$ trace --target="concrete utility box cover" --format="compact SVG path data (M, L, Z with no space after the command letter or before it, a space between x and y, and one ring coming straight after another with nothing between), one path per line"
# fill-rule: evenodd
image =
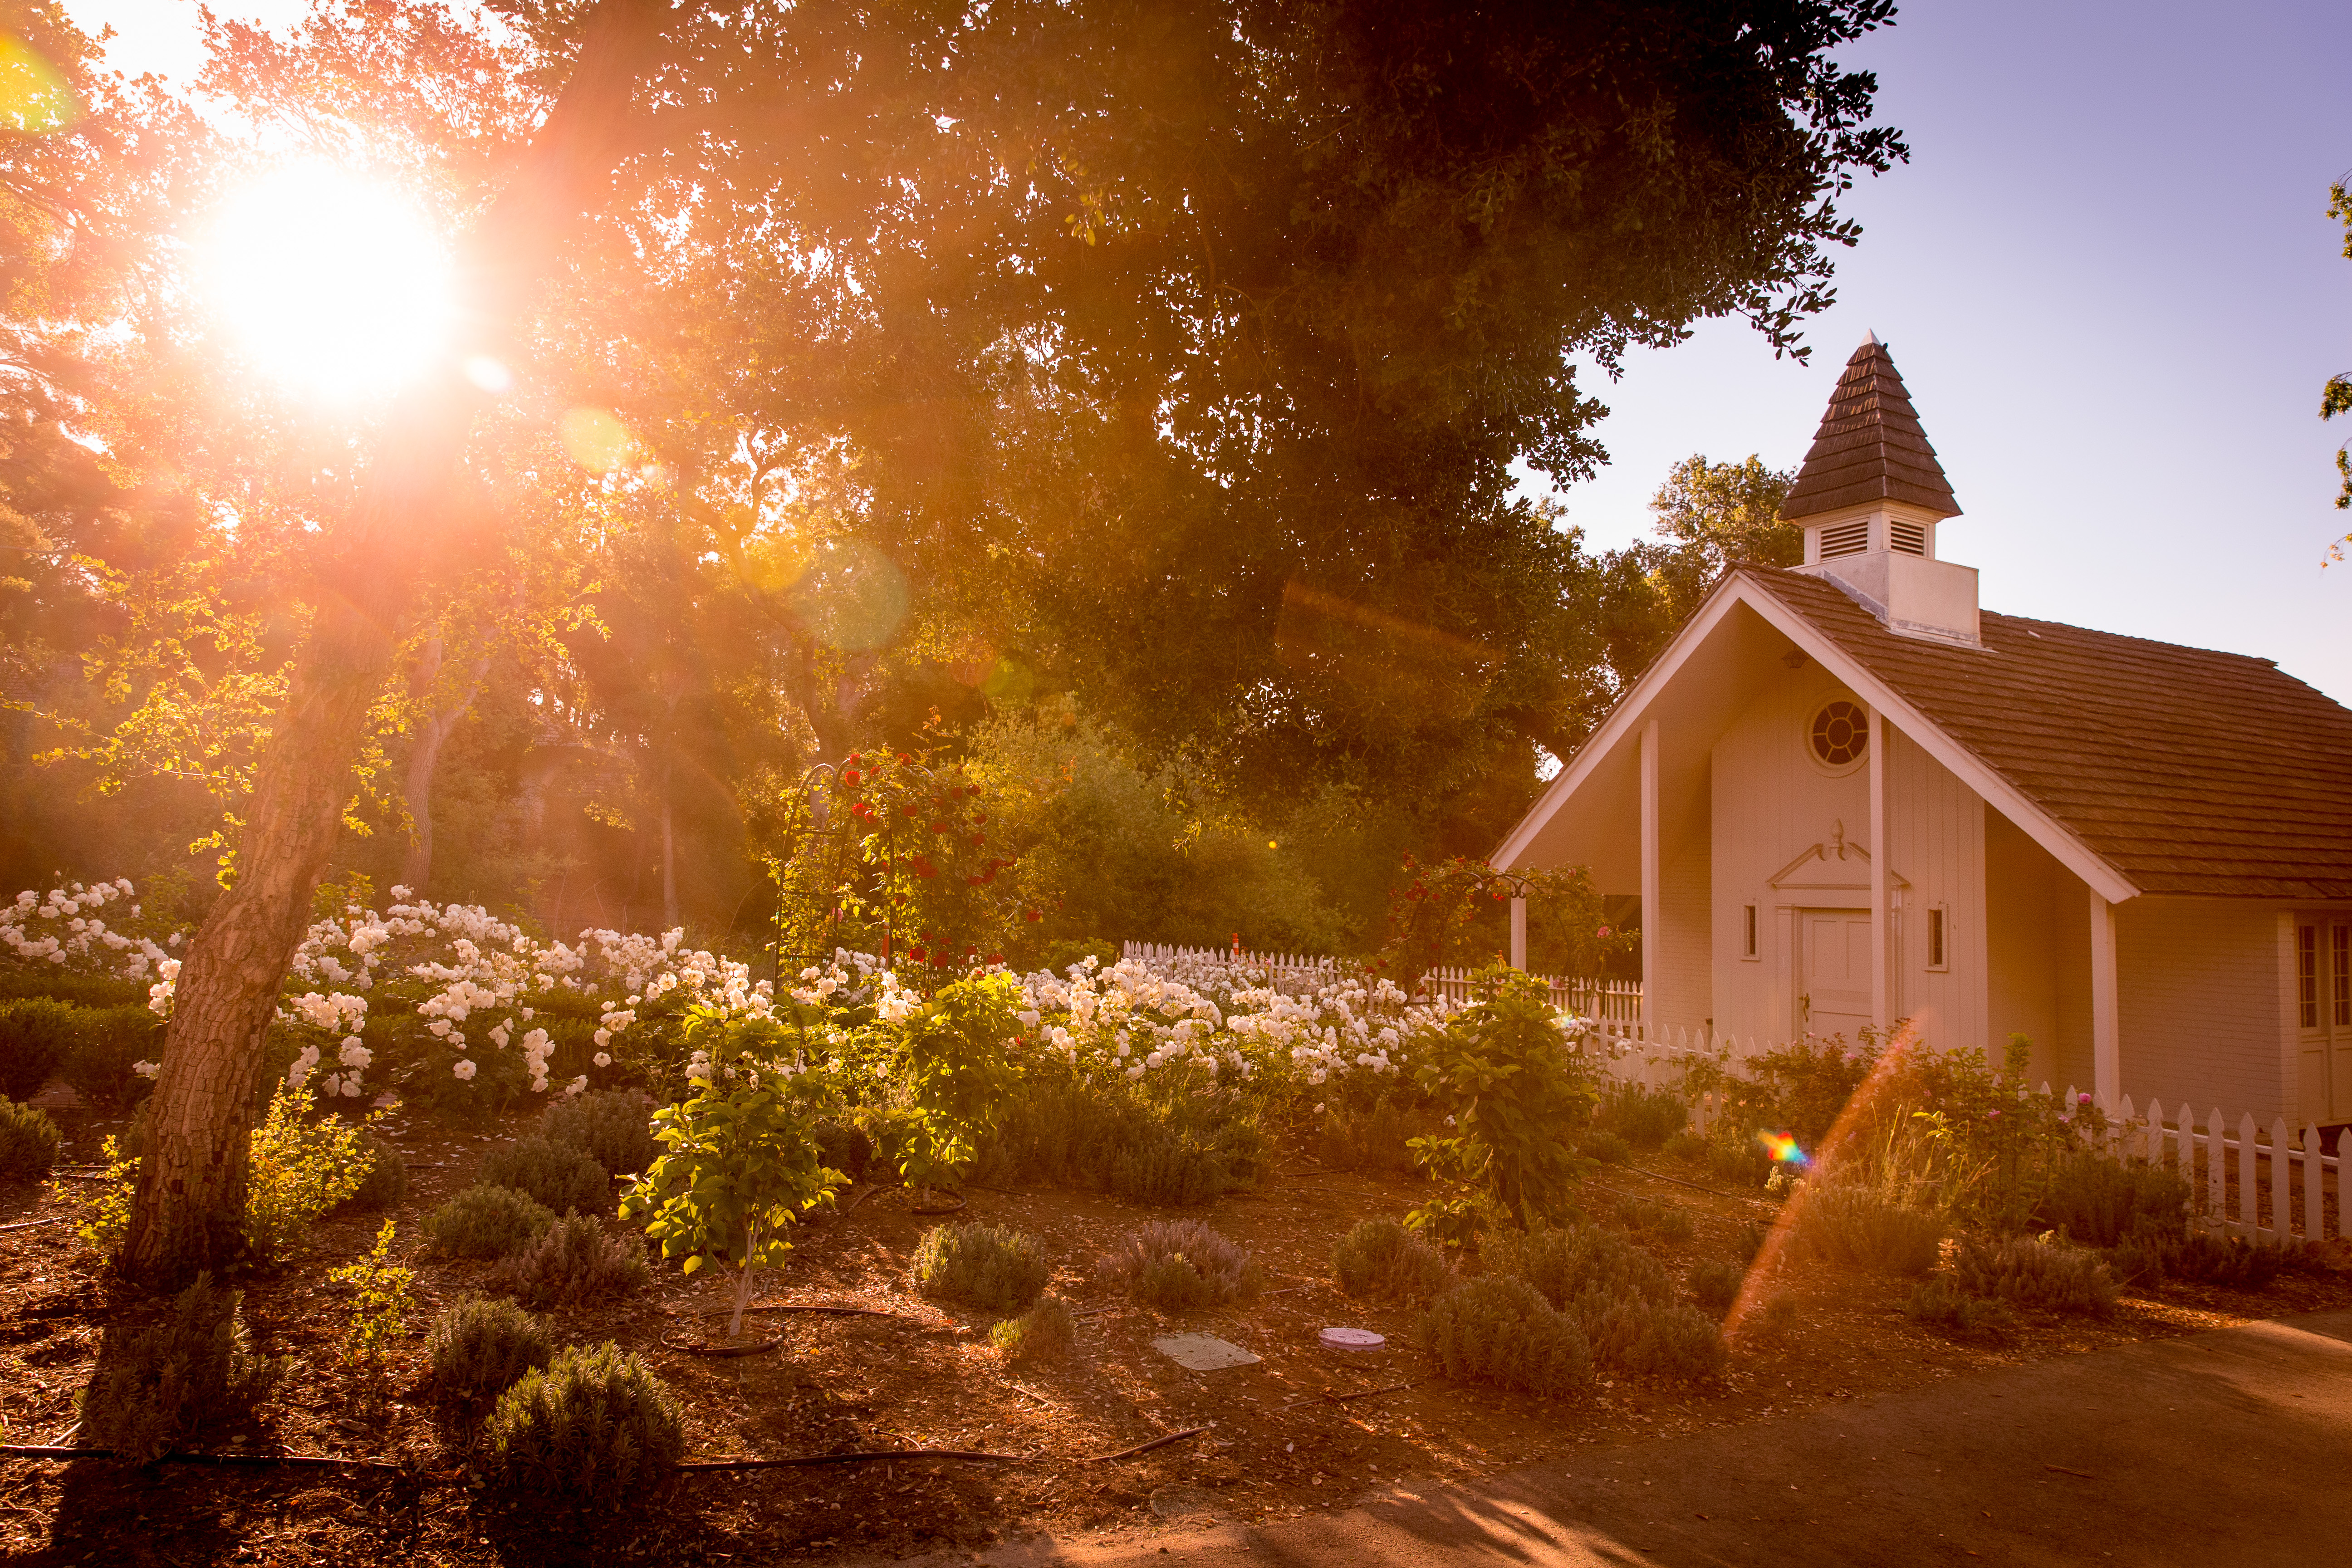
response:
M1318 1336L1320 1343L1327 1348L1342 1351L1359 1352L1381 1349L1385 1343L1384 1336L1373 1331L1353 1328L1334 1326L1322 1329Z
M1154 1348L1188 1370L1207 1372L1255 1363L1260 1357L1234 1344L1207 1334L1188 1333L1158 1338L1153 1341Z

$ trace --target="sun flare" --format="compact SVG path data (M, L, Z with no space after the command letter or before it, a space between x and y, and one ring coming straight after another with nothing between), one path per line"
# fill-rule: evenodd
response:
M274 378L333 399L361 399L387 394L412 379L448 347L454 306L452 264L446 245L417 205L394 189L324 163L301 163L279 170L242 189L223 206L205 240L206 288L225 321L257 367Z

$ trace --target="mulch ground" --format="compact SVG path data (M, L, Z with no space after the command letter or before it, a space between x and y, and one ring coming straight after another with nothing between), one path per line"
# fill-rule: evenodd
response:
M423 1331L439 1308L478 1287L484 1266L412 1258L424 1306L393 1357L388 1388L373 1394L339 1360L347 1299L324 1284L326 1270L365 1251L383 1216L330 1218L293 1266L241 1281L257 1347L295 1363L256 1430L207 1438L206 1447L388 1459L402 1472L162 1467L147 1472L94 1461L0 1461L0 1553L28 1563L448 1564L690 1563L894 1554L1045 1531L1063 1537L1135 1532L1212 1518L1258 1521L1349 1505L1370 1489L1419 1477L1459 1482L1580 1448L1740 1423L1836 1400L1861 1399L1969 1372L2301 1310L2352 1305L2352 1253L2333 1243L2321 1269L2289 1275L2260 1295L2183 1285L2131 1294L2105 1321L2030 1315L2008 1343L1962 1346L1914 1326L1899 1311L1910 1282L1815 1264L1785 1265L1750 1292L1792 1304L1743 1320L1727 1378L1706 1389L1606 1382L1589 1398L1547 1403L1444 1381L1411 1345L1411 1315L1350 1301L1329 1282L1329 1247L1356 1220L1409 1207L1415 1184L1392 1175L1326 1172L1296 1158L1260 1189L1198 1211L1265 1265L1267 1291L1249 1307L1170 1321L1092 1283L1092 1259L1151 1212L1090 1193L972 1191L962 1217L1015 1226L1041 1240L1079 1321L1073 1354L1055 1365L1007 1366L987 1341L990 1323L913 1294L907 1264L929 1219L890 1189L802 1234L791 1266L761 1288L761 1300L877 1307L891 1318L771 1313L753 1320L781 1342L765 1354L713 1360L675 1348L723 1331L721 1287L664 1274L640 1297L551 1315L567 1341L614 1341L646 1356L686 1409L689 1458L800 1456L920 1446L1018 1456L1003 1466L909 1461L678 1475L617 1512L569 1513L539 1498L510 1505L480 1493L464 1469L469 1424L428 1404L421 1386ZM60 1441L108 1324L139 1322L153 1307L111 1289L68 1222L0 1230L0 1406L11 1444ZM1695 1223L1692 1241L1654 1247L1679 1278L1696 1261L1741 1256L1740 1236L1774 1214L1762 1200L1692 1186L1687 1167L1657 1157L1605 1170L1588 1185L1598 1213L1627 1195L1681 1208ZM417 1218L467 1182L488 1139L415 1124L392 1130L413 1168L400 1249L414 1254ZM1215 1333L1261 1356L1255 1365L1188 1373L1151 1348L1154 1337L1185 1330ZM92 1183L0 1188L0 1226L78 1215ZM1369 1328L1390 1337L1381 1351L1336 1353L1318 1342L1325 1325ZM68 1159L93 1160L104 1122L68 1120ZM1202 1434L1127 1460L1096 1458L1196 1426Z

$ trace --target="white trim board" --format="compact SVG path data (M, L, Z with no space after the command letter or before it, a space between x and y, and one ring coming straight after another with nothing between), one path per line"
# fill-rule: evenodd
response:
M1511 869L1546 825L1621 742L1629 739L1690 657L1738 605L1746 605L1874 708L1893 719L1902 732L2009 819L2099 895L2115 903L2138 896L2137 887L1970 750L1952 739L1895 689L1741 570L1731 573L1628 692L1495 851L1491 862L1499 869Z

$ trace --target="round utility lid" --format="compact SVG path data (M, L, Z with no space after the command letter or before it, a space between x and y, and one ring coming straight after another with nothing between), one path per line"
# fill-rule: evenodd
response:
M1336 1326L1323 1328L1319 1334L1320 1342L1327 1348L1346 1351L1363 1351L1381 1348L1385 1343L1384 1336L1367 1330Z

